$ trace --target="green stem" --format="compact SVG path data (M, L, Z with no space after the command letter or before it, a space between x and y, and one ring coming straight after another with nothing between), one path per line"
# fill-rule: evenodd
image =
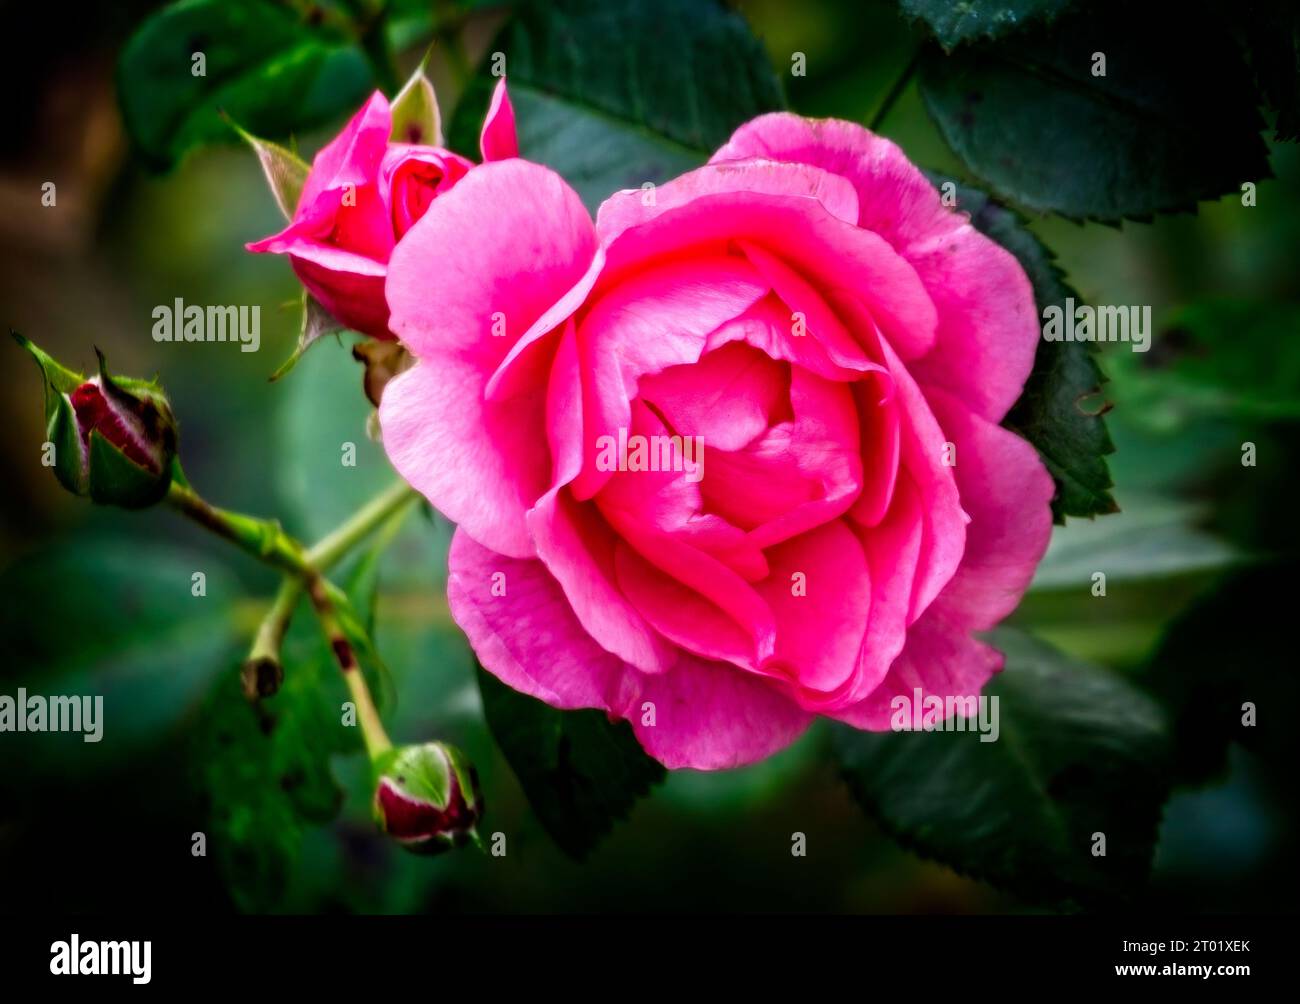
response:
M283 678L280 650L305 583L320 577L355 547L420 497L415 491L400 480L370 501L309 549L284 532L278 521L260 519L214 507L201 498L178 471L169 490L168 500L180 513L265 562L286 573L269 610L259 626L241 675L244 691L250 700L276 693Z
M918 49L897 79L870 120L868 127L873 132L878 131L884 120L907 88L916 72L922 56L922 50Z
M169 490L168 501L184 515L264 561L287 572L268 613L260 625L241 677L245 694L251 699L276 692L283 675L279 652L300 595L305 588L355 704L367 751L372 760L392 747L350 643L339 622L329 595L329 585L320 572L340 560L352 547L398 515L418 496L400 481L362 507L309 551L284 531L278 523L223 510L209 504L194 491L178 468Z
M277 521L260 519L214 507L201 498L188 484L173 480L168 493L168 502L180 512L200 525L235 544L258 559L286 571L301 574L308 571L302 546L285 532Z
M242 677L246 696L251 700L275 693L283 679L280 651L303 588L303 577L297 574L287 574L258 630L248 657L244 664ZM306 552L305 564L318 573L327 572L355 546L404 511L420 495L400 480L363 506Z
M285 575L271 606L259 626L250 652L242 667L241 679L245 696L250 700L270 696L277 692L283 680L283 668L279 653L302 591L301 578Z
M372 761L393 746L385 730L352 647L338 621L324 581L318 573L306 576L307 591L336 661L344 677L357 710L357 717L367 752Z
M362 540L367 537L394 515L420 497L417 492L404 482L398 481L363 506L308 550L306 556L307 563L320 572L326 571Z

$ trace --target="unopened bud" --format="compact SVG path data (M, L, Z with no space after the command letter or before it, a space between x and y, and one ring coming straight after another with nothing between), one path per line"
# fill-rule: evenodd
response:
M67 369L16 331L13 337L36 359L44 379L47 434L55 449L54 472L66 489L99 503L139 509L157 503L166 494L171 481L176 450L176 426L168 401L156 382L110 377L103 354L98 352L99 374L89 378Z
M382 829L409 850L419 853L434 854L477 838L475 827L482 814L483 804L475 770L463 753L454 747L438 741L389 750L375 761L376 785L374 808L376 819Z

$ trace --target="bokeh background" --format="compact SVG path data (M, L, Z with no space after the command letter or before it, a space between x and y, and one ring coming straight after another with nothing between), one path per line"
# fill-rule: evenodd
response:
M398 740L440 736L464 746L479 767L489 806L488 828L510 835L506 859L465 852L427 861L393 850L371 826L364 758L340 753L331 766L345 793L337 820L297 830L272 791L251 818L226 822L268 842L266 854L192 858L191 833L204 830L222 786L268 783L220 764L254 719L213 727L214 688L230 687L275 577L164 511L131 515L67 496L39 461L43 430L40 381L24 352L0 344L0 459L5 487L0 535L0 692L115 693L122 711L100 745L0 734L0 911L267 910L299 912L740 910L966 913L1028 910L1024 902L903 851L857 808L828 758L820 729L763 765L722 774L674 773L582 864L561 855L537 823L484 724L470 656L442 601L448 526L426 512L411 517L382 565L375 631L399 696L388 722ZM119 372L162 377L180 421L187 476L214 503L281 518L291 532L314 539L393 476L367 435L359 368L344 345L317 346L281 384L266 381L296 340L298 287L285 261L246 254L244 243L279 228L279 216L251 153L234 145L202 149L162 176L132 158L115 100L114 65L120 45L153 3L84 4L56 20L42 5L5 3L0 182L0 319L71 365L90 368L99 345ZM1111 345L1102 350L1119 514L1058 529L1049 558L1015 620L1075 656L1134 674L1209 671L1285 687L1295 672L1294 615L1300 401L1300 149L1276 144L1253 209L1232 195L1188 213L1114 227L1044 218L1029 221L1086 300L1152 306L1158 336L1145 356ZM1199 786L1179 789L1166 805L1150 888L1135 892L1134 910L1294 910L1298 880L1294 762L1283 752L1233 746ZM916 40L891 3L756 0L739 5L770 53L795 111L868 121L911 56ZM149 312L179 296L188 303L262 305L262 350L244 354L231 344L155 344ZM911 85L881 127L920 165L962 177ZM448 119L457 89L436 58L431 71ZM1080 568L1111 568L1107 598L1093 598ZM490 12L468 30L469 49L481 51L496 28ZM299 616L291 644L306 653L312 644L310 617ZM358 467L340 467L342 441L358 443ZM807 833L809 856L792 858L789 834ZM190 596L190 574L205 571L207 597ZM807 76L789 75L792 52L807 54ZM1257 444L1257 467L1240 465L1244 441ZM41 207L44 181L57 183L57 206ZM1260 714L1287 716L1293 706L1275 699ZM312 153L332 129L299 137ZM316 782L284 775L282 790ZM343 688L324 671L319 686Z

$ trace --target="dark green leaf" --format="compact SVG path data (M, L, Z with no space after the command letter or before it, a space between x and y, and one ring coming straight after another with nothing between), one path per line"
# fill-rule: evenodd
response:
M1144 682L1169 708L1179 782L1202 783L1226 767L1227 747L1235 741L1279 765L1296 763L1297 745L1293 714L1300 696L1294 665L1294 592L1300 569L1294 562L1246 570L1224 579L1218 589L1188 609L1170 627L1144 674ZM1255 708L1253 724L1244 722L1247 701Z
M1194 209L1196 201L1215 198L1270 175L1251 78L1226 26L1209 17L1171 17L1161 9L1128 4L1063 18L1044 31L1017 35L987 46L963 47L947 57L936 48L927 53L921 67L921 92L946 141L972 172L1002 196L1034 211L1053 211L1074 219L1148 218L1155 212ZM1094 76L1095 54L1105 54L1105 76Z
M473 18L496 9L508 9L512 0L387 0L385 7L387 34L392 51L399 53L417 46L428 46L431 34L446 40Z
M999 699L997 741L983 742L977 731L862 732L843 725L835 728L835 741L848 783L859 801L892 835L917 852L1035 902L1082 905L1116 900L1135 893L1148 872L1167 785L1164 765L1168 742L1165 722L1157 704L1117 674L1069 658L1027 635L1003 628L990 641L1007 654L1006 668L985 690ZM1094 834L1105 834L1105 856L1093 856Z
M223 111L256 136L278 137L327 122L361 103L372 79L364 56L330 17L314 25L312 10L265 0L182 0L150 16L123 47L118 70L118 90L127 129L140 152L153 167L167 168L192 146L235 135L219 114ZM204 54L204 74L195 76L195 53Z
M996 38L1032 22L1052 20L1070 6L1074 0L900 0L900 6L906 15L924 21L944 48L950 50L959 44L979 38Z
M508 687L480 667L478 675L485 716L493 734L544 828L566 854L582 859L612 827L614 822L625 817L635 803L666 775L663 767L643 752L627 722L611 722L605 713L595 710L560 711Z
M1095 362L1091 343L1070 341L1049 342L1040 338L1033 369L1020 398L1003 423L1035 446L1058 487L1052 503L1055 520L1063 523L1066 516L1087 517L1116 511L1105 456L1114 450L1102 416L1085 402L1105 381ZM1031 233L1016 214L977 189L956 184L957 208L970 214L972 225L1015 255L1032 283L1039 318L1049 305L1065 308L1066 298L1082 299L1069 287L1051 252ZM951 179L931 176L940 187Z
M331 822L342 808L343 794L330 765L334 756L360 753L363 747L359 728L343 725L343 703L351 699L333 653L308 602L301 598L282 650L285 680L276 694L252 704L246 700L235 672L226 673L211 692L193 744L200 785L210 798L210 840L236 903L246 910L268 910L282 903L307 828ZM344 589L327 587L340 624L356 653L372 693L383 711L393 690L372 639L380 549L377 541L353 568ZM378 532L383 541L391 537L393 527Z
M239 588L218 557L136 542L89 540L28 557L6 568L0 579L0 692L13 696L20 685L30 694L103 697L103 740L85 744L79 735L31 734L4 737L31 780L61 771L108 768L158 743L199 706L213 676L227 665L237 638L232 610ZM206 596L193 596L193 573L204 572Z
M210 796L210 840L237 903L247 911L274 908L284 894L306 827L331 822L342 806L343 793L331 770L331 757L363 750L359 728L343 725L343 703L351 699L332 652L308 604L301 600L282 652L285 669L284 683L275 695L252 704L245 699L235 671L224 674L210 696L194 746L203 788ZM337 613L358 654L372 691L377 694L378 656L368 636L375 594L367 562L349 581L349 593L332 592Z
M1294 141L1300 139L1300 7L1291 0L1255 0L1244 4L1239 0L1219 0L1230 15L1237 14L1237 22L1260 94L1276 114L1275 138L1280 141Z
M1242 558L1231 545L1198 527L1206 515L1204 507L1157 496L1126 494L1123 511L1101 521L1076 522L1055 531L1048 549L1035 574L1031 590L1087 589L1095 572L1105 572L1108 584L1189 574L1220 568Z
M762 48L740 15L714 0L666 0L653 4L619 0L562 0L556 3L526 3L489 48L489 54L502 51L520 138L521 155L559 170L592 209L615 190L665 181L704 162L738 125L757 115L783 106L782 90ZM453 120L450 136L454 149L476 154L480 126L495 80L482 73L472 83Z

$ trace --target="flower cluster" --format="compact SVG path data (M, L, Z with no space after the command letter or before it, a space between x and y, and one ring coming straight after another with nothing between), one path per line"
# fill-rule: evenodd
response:
M289 254L302 283L343 323L375 338L397 338L417 362L385 387L379 411L384 446L396 470L458 526L449 554L449 605L483 666L510 686L559 708L597 708L629 722L646 751L670 768L724 769L766 757L791 742L819 715L873 730L887 729L894 697L973 698L1001 666L1002 655L975 637L1014 609L1048 543L1053 484L1032 446L1000 426L1032 368L1038 330L1031 285L1016 259L954 211L896 145L853 123L772 113L743 125L705 166L659 185L610 193L593 220L574 190L555 171L517 156L513 112L501 81L482 130L482 163L392 137L388 104L377 94L316 158L289 227L250 248ZM651 456L606 456L618 443L647 444Z

